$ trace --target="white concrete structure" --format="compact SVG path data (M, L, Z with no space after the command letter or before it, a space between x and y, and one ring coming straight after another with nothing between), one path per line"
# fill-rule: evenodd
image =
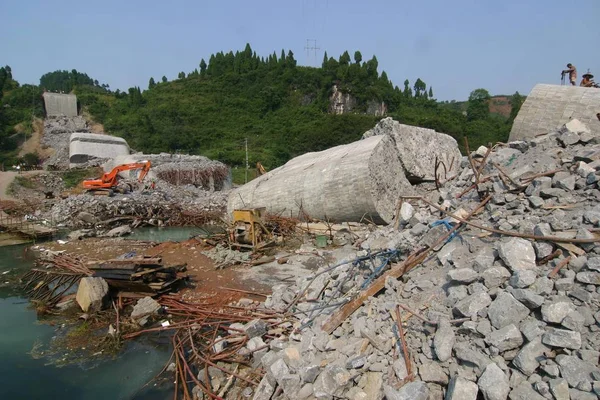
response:
M45 92L43 95L46 113L47 116L61 116L74 117L78 115L77 106L77 97L73 94L61 94L57 93Z
M589 127L593 134L600 135L600 123L595 115L600 112L600 88L589 88L543 84L538 84L533 89L522 106L515 120L509 137L510 141L532 138L539 134L543 134L557 130L571 119L577 119Z
M383 119L372 129L364 133L363 138L367 138L376 135L387 135L392 138L399 152L399 156L407 177L411 183L419 183L423 181L435 181L435 162L440 163L438 167L438 178L442 180L448 178L458 171L462 156L459 151L457 142L454 138L446 134L430 129L402 124L389 117Z
M126 141L121 138L102 134L84 133L76 132L71 134L69 142L69 160L71 167L84 163L93 158L113 158L130 154L130 149Z
M405 175L396 145L391 137L386 135L377 135L350 144L338 146L324 151L304 154L233 191L228 200L228 210L230 214L235 209L253 207L266 207L268 212L295 217L304 213L314 218L327 219L334 221L359 221L366 218L376 223L388 223L392 221L397 203L400 195L414 195L414 190Z

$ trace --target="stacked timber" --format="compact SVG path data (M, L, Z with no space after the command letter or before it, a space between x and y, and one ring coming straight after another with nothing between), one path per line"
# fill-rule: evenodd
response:
M136 257L134 258L114 259L89 267L93 272L93 277L101 277L105 279L109 286L120 291L149 293L160 294L168 292L174 289L188 277L178 273L185 271L186 265L163 265L161 257Z

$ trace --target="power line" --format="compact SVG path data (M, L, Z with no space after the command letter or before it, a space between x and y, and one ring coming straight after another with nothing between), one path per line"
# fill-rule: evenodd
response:
M306 46L303 48L306 50L307 56L307 64L310 65L316 66L317 60L317 50L320 50L320 47L317 47L317 40L315 39L306 39ZM312 50L314 54L314 63L315 64L311 63L310 54Z

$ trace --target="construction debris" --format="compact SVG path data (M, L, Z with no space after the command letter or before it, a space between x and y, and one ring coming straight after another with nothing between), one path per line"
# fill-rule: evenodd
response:
M93 272L94 277L103 278L108 284L112 288L128 292L160 294L171 291L186 280L188 276L182 276L178 273L185 271L185 265L163 265L161 258L137 258L114 259L89 267Z
M306 263L310 275L296 275L272 287L272 294L218 287L246 297L231 303L224 294L189 303L165 292L181 279L179 267L164 265L159 257L114 259L92 267L78 260L54 261L55 265L65 265L66 272L105 279L108 287L126 291L117 298L115 336L130 339L152 332L170 332L173 348L172 367L176 398L331 399L484 399L595 398L600 390L600 235L600 138L573 121L553 132L531 139L475 149L456 161L441 155L427 160L428 167L403 167L390 134L363 139L360 144L331 149L329 153L309 154L264 175L229 198L229 207L243 201L244 207L269 205L280 213L265 215L264 223L273 234L297 234L305 241L298 249L262 254L235 252L216 239L206 254L222 262L240 263L235 273L264 268L266 273ZM102 199L93 205L105 213L82 214L87 223L129 215ZM358 211L346 201L369 203L364 225L330 223L335 219L356 218ZM371 168L384 166L410 169L418 188L411 186L405 173L396 181ZM122 204L147 219L157 217L129 199ZM307 176L302 183L286 179L301 170ZM122 332L119 320L135 326L135 330ZM45 288L45 296L55 297L52 283ZM359 183L374 190L367 192L354 190ZM164 212L160 218L166 225L172 216ZM347 180L348 171L357 172L356 180ZM126 306L118 303L134 291ZM194 211L176 200L180 210ZM323 217L321 222L308 222L311 217ZM349 185L327 186L326 181ZM377 221L390 224L376 227ZM314 193L323 189L324 197Z
M294 284L275 286L260 311L270 333L244 336L246 351L231 336L224 340L225 332L213 332L211 337L223 338L203 344L213 358L225 352L231 365L227 374L238 383L238 390L255 399L299 399L310 398L475 399L480 391L484 398L596 398L599 378L600 314L599 238L596 234L600 223L599 198L600 146L588 140L561 141L559 132L535 139L477 151L462 159L456 177L431 190L428 196L401 198L415 209L396 223L373 231L366 237L354 241L358 249L347 248L347 259L322 267L310 276L298 278ZM220 375L209 368L208 355L188 356L187 349L207 339L189 337L189 328L178 329L175 344L180 370L178 391L185 398L192 396L181 386L186 379L193 380L198 390L213 398L219 389L206 384ZM261 338L250 362L265 373L257 386L255 376L232 371L256 344L250 344L248 337ZM244 325L230 323L228 330L235 332ZM194 366L200 369L202 381L193 375Z

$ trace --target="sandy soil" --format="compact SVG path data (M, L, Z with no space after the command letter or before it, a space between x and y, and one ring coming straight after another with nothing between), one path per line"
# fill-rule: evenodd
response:
M77 241L69 241L62 245L55 241L41 244L41 247L55 251L63 250L72 255L82 256L91 261L104 261L134 251L138 254L154 256L161 256L164 264L187 264L187 273L190 277L192 287L182 290L182 298L189 302L193 302L216 297L225 302L233 301L243 297L259 300L264 300L266 294L271 293L271 285L277 281L277 274L272 271L266 273L263 268L239 265L229 267L223 270L215 270L215 263L201 252L211 247L198 240L192 239L182 242L166 242L156 245L149 242L132 240L91 238ZM279 282L286 282L290 275L283 267ZM268 282L253 278L251 274L259 278L265 274L271 275ZM257 273L248 274L250 269Z

